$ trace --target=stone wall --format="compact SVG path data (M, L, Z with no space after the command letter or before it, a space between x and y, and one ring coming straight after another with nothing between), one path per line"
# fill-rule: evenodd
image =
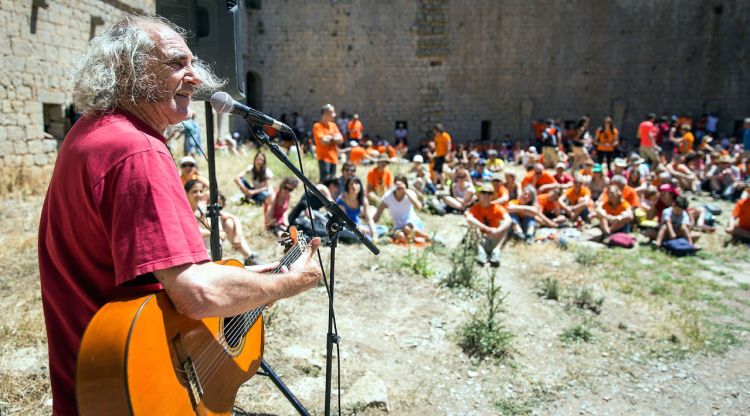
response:
M26 167L33 174L44 174L54 162L58 140L62 139L67 128L63 110L72 100L72 86L69 72L73 60L83 52L91 36L116 21L127 11L154 11L154 0L43 0L29 1L0 0L0 26L4 32L0 36L0 107L2 111L0 118L0 168ZM52 135L54 139L45 139L44 131ZM35 3L42 7L32 7Z
M478 140L482 121L491 121L491 137L528 137L531 119L554 117L573 121L586 112L597 126L606 115L613 115L623 134L631 138L644 112L699 115L707 111L719 111L722 131L732 132L735 121L750 115L748 59L750 36L750 2L735 0L663 2L640 0L550 2L541 0L386 0L314 1L262 1L262 9L249 11L247 69L259 78L260 106L274 116L299 110L309 123L318 116L319 105L330 101L340 110L360 113L368 133L391 137L396 120L408 121L412 140L440 120L458 140Z

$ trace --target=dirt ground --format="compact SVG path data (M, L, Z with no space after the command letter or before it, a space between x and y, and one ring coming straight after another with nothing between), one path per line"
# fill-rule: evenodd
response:
M750 281L750 250L745 247L723 247L721 231L704 239L704 252L690 259L676 259L644 247L628 251L570 245L566 250L553 243L507 245L495 279L506 295L502 323L513 336L509 359L480 361L467 356L458 345L460 329L480 309L485 297L476 290L447 288L440 283L450 268L450 259L466 230L462 216L437 217L425 213L420 216L442 242L427 249L411 249L411 256L425 255L433 276L425 277L402 265L410 249L382 243L380 256L374 257L362 246L341 245L337 253L335 303L340 349L342 414L418 415L573 414L648 415L652 414L727 415L750 415ZM0 328L0 415L49 414L51 410L45 341L36 260L36 230L42 196L15 196L1 201L0 240L6 248L0 256L0 309L5 313ZM320 287L298 297L280 302L267 312L266 359L313 414L323 414L327 304L325 288ZM268 379L257 375L239 389L237 407L250 414L295 414L294 410ZM252 224L248 232L250 244L269 260L281 257L281 248ZM583 287L604 299L598 314L574 306L574 300ZM231 195L230 179L247 161L223 159L219 161L224 170L219 184ZM544 279L556 279L560 284L559 300L548 300L537 295ZM575 326L585 327L592 337L587 341L567 342L560 335ZM259 207L229 206L249 224L257 223ZM477 288L487 279L489 268L476 271ZM724 204L724 220L731 206Z

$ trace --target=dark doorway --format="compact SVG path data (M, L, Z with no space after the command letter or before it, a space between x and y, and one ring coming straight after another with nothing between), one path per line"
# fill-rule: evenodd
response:
M251 107L260 111L264 110L263 109L262 100L262 81L259 74L252 72L248 72L246 78L246 90L245 92L247 105Z
M485 120L481 121L481 132L480 141L489 141L491 138L491 121L489 120Z

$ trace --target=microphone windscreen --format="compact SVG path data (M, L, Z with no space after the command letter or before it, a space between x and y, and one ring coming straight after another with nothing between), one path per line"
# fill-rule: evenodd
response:
M234 100L228 93L224 92L216 92L211 96L210 101L212 107L216 112L221 113L226 113L230 112L234 104Z

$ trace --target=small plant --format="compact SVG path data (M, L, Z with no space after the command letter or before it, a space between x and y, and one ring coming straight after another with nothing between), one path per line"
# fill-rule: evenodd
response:
M405 269L412 273L428 278L432 278L436 273L429 260L429 256L430 248L427 248L419 250L412 250L410 246L407 254L404 258L397 262L397 269Z
M546 277L541 283L537 292L538 296L546 299L558 301L560 297L560 289L558 280L550 277Z
M456 249L451 255L451 269L449 273L442 282L443 285L452 288L459 287L472 288L476 265L474 259L476 251L478 236L474 229L469 229L461 241Z
M604 299L603 297L596 298L590 288L585 287L577 291L572 300L573 305L581 309L588 310L596 314L601 313L601 309Z
M590 266L596 264L596 252L591 250L577 250L575 257L575 262L583 266Z
M569 328L560 335L561 340L566 343L572 343L591 342L594 338L589 324L585 321Z
M490 358L503 359L511 356L512 352L511 342L513 335L504 326L498 316L503 310L503 303L508 294L501 293L501 287L495 284L495 272L493 268L488 273L488 282L483 293L485 301L482 310L475 314L467 324L461 328L459 344L467 355L481 359Z

